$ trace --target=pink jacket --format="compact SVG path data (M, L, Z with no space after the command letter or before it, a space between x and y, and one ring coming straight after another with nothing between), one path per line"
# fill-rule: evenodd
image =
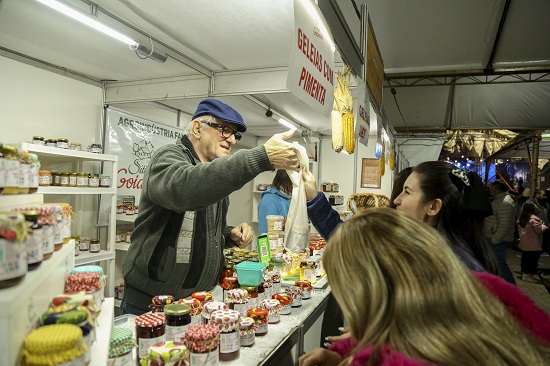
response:
M524 327L528 331L541 341L548 344L550 343L550 319L547 313L543 310L537 307L531 299L515 286L510 284L499 277L485 272L472 271L473 274L506 306L508 310ZM398 352L392 352L388 346L383 346L377 366L427 366L428 364L422 361L412 359ZM348 357L356 343L352 338L348 338L335 343L328 349L339 353L342 358ZM350 365L358 366L367 364L371 356L373 348L372 346L367 346L355 353Z
M525 227L518 225L518 229L520 240L518 247L522 250L527 251L542 251L542 233L548 229L546 225L545 226L539 217L532 215L529 221Z

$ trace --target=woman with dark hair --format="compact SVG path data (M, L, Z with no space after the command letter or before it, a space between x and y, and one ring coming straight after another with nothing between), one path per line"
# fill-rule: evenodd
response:
M405 182L402 193L394 201L397 209L437 229L447 240L451 247L459 257L470 269L498 273L496 262L490 249L483 238L482 229L482 219L491 214L492 210L479 176L473 172L459 169L448 163L437 161L431 161L418 164Z
M548 228L539 217L535 216L536 207L534 203L530 202L526 202L523 206L519 221L518 230L520 239L519 242L519 248L522 250L521 263L522 280L531 283L538 283L538 280L534 277L537 273L538 267L538 262L542 253L542 242L543 234Z
M395 178L393 184L390 200L389 208L396 208L394 201L401 193L403 189L404 184L406 180L412 172L413 171L413 167L406 167L399 172Z
M272 182L272 187L261 194L261 200L258 206L258 218L259 232L260 234L268 232L267 217L269 215L278 215L286 217L288 214L292 193L293 183L285 170L277 170L274 178Z

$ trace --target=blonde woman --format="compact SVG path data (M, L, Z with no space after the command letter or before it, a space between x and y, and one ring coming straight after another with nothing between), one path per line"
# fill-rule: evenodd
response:
M546 313L535 306L531 300L514 286L489 273L470 271L434 229L400 212L390 209L369 209L341 225L332 236L325 252L324 261L333 293L350 325L352 337L336 343L329 350L318 348L300 357L300 366L319 365L492 365L550 365L550 321Z

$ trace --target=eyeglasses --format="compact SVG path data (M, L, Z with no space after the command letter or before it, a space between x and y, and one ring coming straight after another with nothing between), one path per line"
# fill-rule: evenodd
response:
M230 138L233 134L234 136L236 141L239 141L242 137L241 133L238 132L234 130L228 126L222 124L207 122L205 122L208 126L220 129L221 131L222 136L226 139Z

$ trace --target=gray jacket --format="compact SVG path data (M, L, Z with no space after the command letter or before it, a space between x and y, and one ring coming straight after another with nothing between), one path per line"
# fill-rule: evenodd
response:
M155 151L145 172L138 214L131 239L132 243L123 261L122 272L125 283L125 298L131 304L145 310L155 295L171 295L178 299L188 296L195 291L209 290L216 284L223 264L223 247L229 240L230 227L226 223L226 216L229 204L228 194L239 189L261 172L273 169L263 145L247 150L241 150L230 156L222 157L208 163L201 163L188 139L185 135L181 141L161 147Z
M485 229L484 227L485 236L490 240L492 244L499 244L502 242L510 242L514 240L515 218L515 208L513 199L507 192L503 192L495 196L491 204L492 208L494 214L486 218L484 222Z

